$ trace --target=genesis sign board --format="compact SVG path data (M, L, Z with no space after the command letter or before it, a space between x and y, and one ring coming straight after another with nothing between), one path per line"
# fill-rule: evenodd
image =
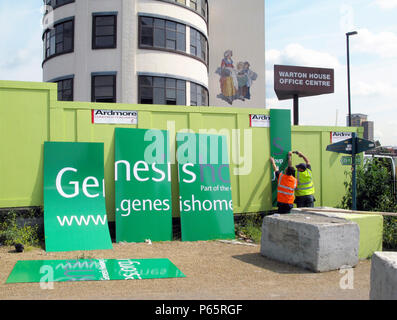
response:
M294 96L303 97L334 93L334 69L316 68L294 66L276 65L274 67L274 89L279 100L293 99Z
M271 109L270 112L271 125L270 126L270 136L271 142L270 149L271 155L274 159L276 164L279 168L280 172L282 172L287 168L288 164L288 153L291 149L291 117L290 110L281 110ZM272 203L275 208L277 205L277 189L278 183L275 172L272 172Z
M181 229L182 241L192 241L222 239L235 239L235 234L232 195L230 179L230 172L229 157L227 147L227 141L225 136L205 134L187 133L177 132L177 139L178 150L177 151L180 195L179 200L180 205Z
M170 278L182 278L186 276L168 259L71 259L69 260L34 260L18 261L14 267L6 282L7 283L40 283L40 287L48 289L53 287L53 282L83 281L136 280Z
M92 250L113 249L108 226L105 202L104 157L104 143L64 142L44 142L44 223L46 252L85 250Z
M143 242L147 239L154 241L172 241L172 208L171 185L171 168L168 149L169 142L168 131L124 128L115 128L115 179L116 241L137 242Z

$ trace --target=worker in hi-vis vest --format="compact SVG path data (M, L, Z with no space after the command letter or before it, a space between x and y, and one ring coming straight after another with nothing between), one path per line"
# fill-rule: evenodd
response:
M294 203L294 192L297 185L297 181L295 177L294 178L295 173L295 169L292 165L292 152L288 152L288 166L285 170L284 173L280 172L278 167L276 166L274 158L270 157L271 162L278 182L277 191L278 213L283 214L290 213Z
M309 159L299 151L293 151L306 162L296 165L297 170L295 174L298 183L297 187L295 191L295 202L298 208L307 207L314 207L314 202L316 201L314 195L315 191L313 182L313 178L311 165Z

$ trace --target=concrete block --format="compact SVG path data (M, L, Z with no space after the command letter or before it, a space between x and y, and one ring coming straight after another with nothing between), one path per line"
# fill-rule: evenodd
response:
M360 231L360 242L358 255L359 259L368 259L377 251L382 251L383 235L383 217L375 213L373 214L357 214L347 213L349 210L321 207L303 211L300 209L293 209L291 213L307 213L350 220L358 224ZM321 209L321 211L316 211L316 209ZM323 211L328 209L331 211Z
M358 262L359 240L359 228L357 224L353 222L341 219L310 214L289 214L287 215L274 215L265 217L262 224L261 253L264 256L279 261L294 265L317 272L322 272L339 269L343 266L349 266L354 267Z
M372 258L371 264L370 287L370 300L397 300L397 252L375 252Z

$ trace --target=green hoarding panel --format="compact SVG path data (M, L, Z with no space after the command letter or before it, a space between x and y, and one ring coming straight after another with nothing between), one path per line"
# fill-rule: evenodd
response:
M112 249L112 245L108 226L105 202L104 173L104 147L102 143L49 142L44 142L44 219L46 251L63 251L86 250Z
M7 280L6 283L25 283L48 282L87 281L116 280L135 280L186 277L169 259L79 259L77 260L41 260L19 261L17 262Z
M275 160L276 164L281 172L288 166L288 152L291 151L291 115L289 110L270 109L270 133L271 145L270 149L271 155ZM277 180L275 175L273 171L272 176L272 203L275 208L277 205Z
M0 81L0 127L3 133L0 138L0 149L3 150L0 162L0 208L35 206L43 206L43 141L87 141L104 143L105 169L105 180L113 183L106 184L106 208L109 221L115 221L114 162L114 128L118 126L126 129L126 125L99 125L91 123L91 109L127 110L134 110L138 112L140 128L151 128L168 129L168 123L174 123L175 132L188 127L196 132L215 129L219 132L224 129L240 131L241 144L236 139L230 143L230 154L235 156L235 160L231 162L231 172L249 167L252 159L252 168L247 175L232 174L233 198L234 213L260 212L272 210L269 162L270 152L270 128L249 128L249 115L254 114L269 114L270 110L243 108L206 108L129 104L108 104L87 102L57 101L57 85L52 83ZM316 206L336 207L345 193L344 184L346 167L342 166L334 153L327 152L326 148L330 141L330 132L355 132L362 138L363 127L353 128L329 126L292 126L292 149L301 151L309 158L312 165L316 188ZM178 216L178 185L174 184L173 196L174 217ZM241 164L238 157L239 151L242 156L250 154L243 149L251 144L251 140L254 151L251 157L241 157ZM177 178L176 166L173 166L173 180ZM246 138L244 132L252 132L252 139ZM174 130L169 129L171 141L174 140ZM137 127L129 124L128 128Z
M230 172L226 139L224 136L188 133L177 133L177 142L178 148L177 153L179 177L180 209L182 241L192 241L218 239L229 239L235 237L232 197L230 179Z
M172 218L171 177L169 157L169 140L167 131L139 129L115 128L115 201L116 223L116 241L137 242L143 242L147 239L154 241L172 241Z

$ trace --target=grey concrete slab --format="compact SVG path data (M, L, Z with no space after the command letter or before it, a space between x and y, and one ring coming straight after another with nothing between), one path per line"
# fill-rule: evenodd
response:
M354 267L358 262L359 240L360 233L358 225L356 223L342 219L311 214L289 214L287 215L274 215L265 217L262 224L261 254L266 257L279 261L294 265L317 272L322 272L339 269L343 266L349 266Z
M375 252L373 256L371 261L370 290L370 300L397 300L397 252Z

